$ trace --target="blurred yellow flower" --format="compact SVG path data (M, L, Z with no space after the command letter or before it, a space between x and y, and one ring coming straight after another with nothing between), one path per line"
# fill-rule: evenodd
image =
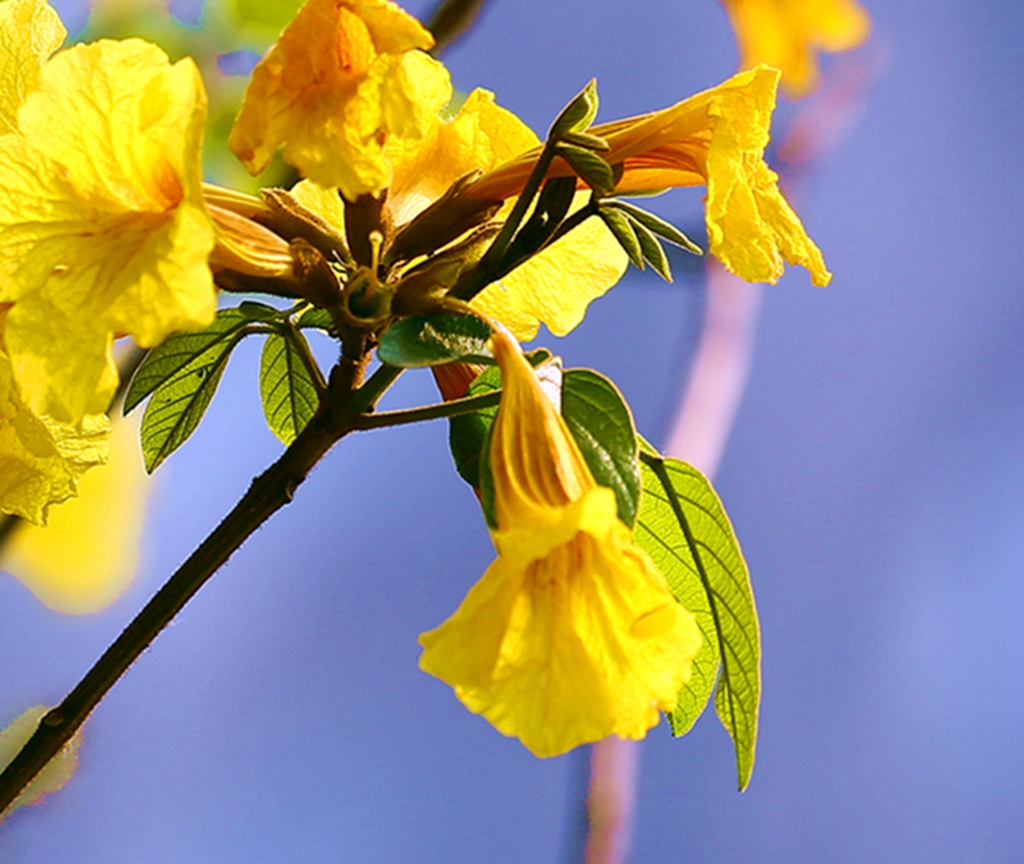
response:
M78 766L78 751L82 738L80 729L58 753L36 776L0 815L0 824L17 808L38 803L47 795L60 789L70 780ZM38 705L27 709L0 731L0 771L7 767L35 732L44 716L52 709L48 706Z
M707 185L706 218L710 250L732 272L750 282L777 282L784 270L784 261L807 268L815 285L827 285L831 278L820 252L777 187L778 177L763 161L780 72L762 65L661 111L592 127L587 132L606 139L611 150L600 155L613 166L622 165L622 174L615 191L620 194L676 187ZM536 148L486 174L468 190L468 194L501 200L522 189L540 153ZM562 160L556 159L548 176L566 176L572 171Z
M25 525L17 528L3 549L0 566L22 582L45 604L56 611L73 614L85 614L98 611L116 600L129 585L138 568L141 536L151 479L145 472L138 442L138 418L115 422L110 444L111 454L107 464L89 471L79 482L78 497L52 510L46 527Z
M484 715L501 733L519 738L537 757L553 756L610 735L640 740L659 720L659 710L672 710L702 641L692 615L673 598L663 577L646 554L634 545L629 528L618 518L614 492L597 485L573 437L511 337L498 332L491 341L502 372L503 398L492 432L490 458L498 526L492 535L498 556L452 616L438 628L421 635L421 669L447 682L470 711Z
M9 357L0 349L0 511L39 523L45 521L48 505L66 500L75 494L81 476L89 468L103 463L107 459L109 423L104 414L86 415L78 426L37 416L23 403L13 382Z
M432 119L451 97L451 83L445 67L422 52L433 45L433 37L413 18L389 0L308 0L254 71L228 144L253 175L262 172L279 146L286 161L321 186L339 188L350 201L365 193L377 194L391 184L391 171L383 150L386 139L420 139Z
M38 88L26 95L16 117L16 131L0 136L0 302L12 303L3 336L21 398L33 412L76 424L87 413L105 410L118 379L110 354L114 334L131 334L142 347L154 346L173 331L199 328L212 321L216 300L207 260L215 239L201 193L200 151L206 107L203 85L193 61L186 59L172 65L161 49L138 39L76 46L56 54L38 71ZM0 53L10 50L5 37ZM18 36L31 42L32 33Z
M866 39L870 30L870 19L866 11L854 0L722 0L736 34L742 69L751 68L762 62L782 70L782 90L793 99L805 96L816 87L819 73L817 51L842 52L857 47Z

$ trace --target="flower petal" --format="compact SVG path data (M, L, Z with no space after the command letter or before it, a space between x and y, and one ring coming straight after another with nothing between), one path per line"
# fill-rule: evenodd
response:
M51 54L59 48L67 34L56 11L44 0L7 0L0 5L0 134L17 131L17 113L26 96L37 89L41 69Z

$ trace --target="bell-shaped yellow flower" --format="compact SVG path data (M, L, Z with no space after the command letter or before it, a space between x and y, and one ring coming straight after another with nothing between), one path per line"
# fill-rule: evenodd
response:
M498 526L492 535L498 556L452 616L438 628L421 635L421 668L449 684L468 709L485 717L503 734L516 737L536 756L553 756L611 735L640 740L658 721L660 711L674 708L701 642L693 616L676 601L650 558L634 544L628 527L618 518L614 492L597 485L572 435L511 338L498 332L491 343L502 372L502 400L492 433L490 459Z
M23 525L17 528L1 550L0 566L28 587L38 599L56 611L72 614L85 614L98 611L116 600L130 584L138 568L142 531L151 479L145 472L138 442L138 420L129 418L115 422L110 442L110 457L108 463L90 470L78 483L78 496L51 510L46 526Z
M762 65L661 111L592 127L587 131L606 140L611 150L600 155L613 166L622 165L622 175L615 189L620 194L669 188L706 185L706 219L710 250L730 271L750 282L777 282L784 270L784 262L806 267L814 285L826 285L831 278L817 245L809 238L798 217L778 189L778 176L765 165L762 154L768 143L771 118L775 106L779 72ZM540 153L535 149L491 171L474 184L471 194L501 200L515 194L525 183ZM566 176L572 172L562 160L556 158L549 176Z
M856 0L722 0L734 29L740 54L741 68L748 69L763 62L782 71L782 88L789 97L796 98L807 95L816 87L819 73L817 51L842 52L857 47L866 39L870 30L870 18Z
M274 152L282 146L285 160L321 186L339 188L350 201L365 193L377 194L391 183L390 167L383 151L387 138L419 139L430 121L451 97L451 83L445 67L422 52L433 46L433 38L422 25L389 0L308 0L255 70L243 100L243 105L228 144L253 175L265 170Z
M24 404L13 381L9 357L0 349L0 512L16 515L37 523L45 521L48 505L66 500L74 495L80 478L87 469L105 462L109 451L109 422L104 414L88 415L76 426L36 415Z
M118 379L109 353L115 334L131 334L142 347L153 346L173 331L203 327L211 321L217 304L207 261L215 236L201 196L200 151L207 102L198 70L188 58L172 65L160 49L139 39L76 46L56 54L39 70L37 89L27 94L17 112L16 131L0 136L0 302L13 304L7 316L4 338L21 397L32 411L76 424L86 413L105 410ZM4 40L0 54L10 50Z

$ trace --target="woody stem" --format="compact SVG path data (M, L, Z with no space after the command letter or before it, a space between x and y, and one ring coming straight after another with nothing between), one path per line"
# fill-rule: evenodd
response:
M397 367L382 366L360 387L370 352L362 346L347 352L359 356L342 359L333 370L318 412L282 456L254 481L239 502L128 625L61 704L46 714L32 737L0 776L0 814L4 811L35 776L60 751L122 675L195 594L261 524L291 500L295 490L336 442L356 428L359 415L368 412L401 372Z

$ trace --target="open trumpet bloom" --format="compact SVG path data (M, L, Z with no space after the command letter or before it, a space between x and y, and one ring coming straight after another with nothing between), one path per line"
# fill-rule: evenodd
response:
M656 565L634 544L628 527L618 518L614 492L597 485L574 439L510 336L498 332L491 341L504 379L502 401L492 432L490 458L497 526L492 535L498 556L451 617L439 627L421 635L421 668L449 684L469 710L484 715L501 733L519 738L535 756L553 756L611 735L640 740L659 720L659 710L674 709L680 688L689 680L692 661L701 643L694 617L674 599Z
M445 67L422 52L434 45L432 36L416 20L388 0L309 0L281 35L277 43L255 69L228 145L254 175L263 171L279 146L286 161L321 186L339 188L350 201L365 193L377 194L390 184L390 167L382 149L387 137L419 139L429 122L451 97L451 83Z
M817 51L842 52L857 47L866 39L870 29L870 17L855 0L722 0L734 29L740 54L740 66L745 69L764 63L782 70L782 90L793 99L805 96L816 87L819 75Z
M732 272L749 282L776 282L784 272L785 262L806 267L815 285L826 285L831 279L821 253L778 188L778 177L764 162L780 72L761 65L661 111L592 127L587 131L606 140L611 150L600 155L611 165L622 165L622 175L615 188L617 194L702 185L707 187L706 218L710 251ZM505 199L523 187L541 152L536 148L484 175L472 188L472 194L487 198ZM555 159L548 176L568 176L572 170L560 159Z
M21 397L32 411L75 424L87 413L105 410L118 380L109 352L115 334L131 334L144 347L155 345L173 331L198 328L210 322L217 306L207 259L215 237L201 197L200 149L207 105L198 69L190 59L172 65L160 49L139 39L74 46L53 56L39 70L38 85L8 122L15 130L0 137L0 302L13 304L7 314L4 339Z

